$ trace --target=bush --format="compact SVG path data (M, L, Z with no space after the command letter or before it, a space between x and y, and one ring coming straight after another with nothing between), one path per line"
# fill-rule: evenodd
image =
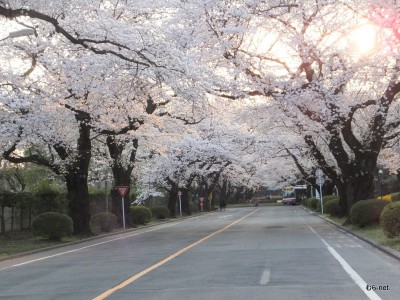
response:
M164 206L157 206L152 208L151 209L151 213L153 218L160 219L165 219L169 217L170 216L170 212L168 208Z
M101 213L94 214L91 219L90 222L90 228L93 233L104 232L110 232L115 228L117 227L118 222L118 218L116 215L109 212L99 212Z
M151 221L152 215L150 209L144 206L131 206L130 209L130 215L134 224L145 224Z
M381 224L383 231L387 237L392 238L398 236L400 236L400 202L394 202L396 203L391 203L384 208L381 214L380 219Z
M392 202L400 201L400 193L395 193L393 194L392 195Z
M47 212L37 216L37 217L33 219L32 226L32 230L34 235L39 236L45 236L53 240L61 240L62 237L67 236L71 236L73 232L73 223L72 219L68 216L64 214L53 212Z
M330 215L331 216L338 216L339 214L339 199L337 198L338 199L333 199L326 202L326 204L324 201L324 213L326 213Z
M314 198L309 198L305 200L306 206L307 207L311 209L316 210L317 208L318 199Z
M323 196L324 209L324 213L326 213L325 209L325 205L328 201L335 200L339 201L339 196L333 195L326 195L328 196ZM321 203L319 199L317 199L316 210L319 212L321 212Z
M337 195L325 195L327 196L323 196L323 199L324 203L333 200L339 200L340 197Z
M372 199L367 200L362 200L357 202L351 207L350 212L350 218L352 223L358 225L362 227L375 223L379 223L381 213L384 208L389 202L382 200Z

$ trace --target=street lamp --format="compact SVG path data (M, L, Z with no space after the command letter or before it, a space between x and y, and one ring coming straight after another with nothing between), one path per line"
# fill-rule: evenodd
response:
M380 199L382 199L382 176L383 172L384 171L380 170L378 172L378 181L379 187Z

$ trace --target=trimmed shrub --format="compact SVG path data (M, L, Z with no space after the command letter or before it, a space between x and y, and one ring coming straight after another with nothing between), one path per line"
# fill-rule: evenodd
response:
M326 204L324 201L324 213L326 213L330 215L331 216L338 216L339 214L339 199L337 198L338 199L333 199L326 202Z
M306 198L305 204L306 202L306 207L310 208L311 209L316 210L317 208L318 199L314 198L308 198L307 200Z
M332 200L339 200L340 197L337 195L325 195L327 196L323 196L323 199L324 203Z
M72 219L68 216L64 214L53 212L47 212L37 216L37 217L33 219L32 226L32 230L34 235L39 236L44 236L48 238L54 240L61 240L62 237L67 236L71 236L73 232L73 223Z
M130 215L134 224L145 224L151 221L152 215L150 209L144 206L131 206L130 209Z
M118 218L116 215L109 212L99 212L101 213L94 214L91 219L90 222L90 228L93 233L104 232L110 232L115 228L117 227L118 222Z
M392 195L392 202L400 201L400 193L395 193L393 194Z
M153 218L160 219L165 219L169 217L170 216L170 212L168 208L164 206L157 206L152 208L151 209L151 213Z
M328 196L323 196L324 209L324 213L326 213L325 209L325 205L328 201L335 200L339 201L339 196L333 195L326 195ZM317 199L316 210L319 212L321 212L321 203L319 199Z
M304 207L305 205L308 209L309 207L309 206L310 202L309 204L310 200L308 200L312 198L308 198L304 200Z
M362 200L357 202L351 207L350 212L350 217L352 224L358 225L362 227L375 223L379 223L381 213L384 208L389 202L382 200L372 199L367 200Z
M380 219L381 225L386 236L390 238L400 236L400 202L393 202L395 203L391 203L384 208L381 214Z

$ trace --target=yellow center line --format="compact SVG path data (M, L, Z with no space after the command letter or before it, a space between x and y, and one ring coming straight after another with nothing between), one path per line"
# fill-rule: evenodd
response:
M161 266L175 258L187 251L195 247L201 243L213 237L240 222L244 219L250 216L255 213L259 209L256 209L249 214L218 230L201 239L186 247L180 250L164 259L148 268L138 273L124 281L118 285L106 291L93 299L94 300L101 300L106 298L115 292L125 287L150 272Z

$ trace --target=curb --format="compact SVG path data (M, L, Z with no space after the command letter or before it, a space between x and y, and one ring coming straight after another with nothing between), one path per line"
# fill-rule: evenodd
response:
M325 221L350 234L363 241L388 255L393 258L399 261L400 261L400 252L383 245L379 244L378 243L363 236L354 232L347 228L334 222L315 212L311 211L304 207L303 208L311 214L316 216Z
M193 218L199 218L207 216L209 214L199 214L201 215L196 214L196 215L187 216L177 219L172 219L168 220L150 224L128 229L121 231L104 234L86 238L79 240L48 247L36 249L35 250L14 254L1 258L0 257L0 262L25 256L42 252L56 249L77 244L94 240L110 236L132 232L144 228L157 226L163 224L175 222Z

